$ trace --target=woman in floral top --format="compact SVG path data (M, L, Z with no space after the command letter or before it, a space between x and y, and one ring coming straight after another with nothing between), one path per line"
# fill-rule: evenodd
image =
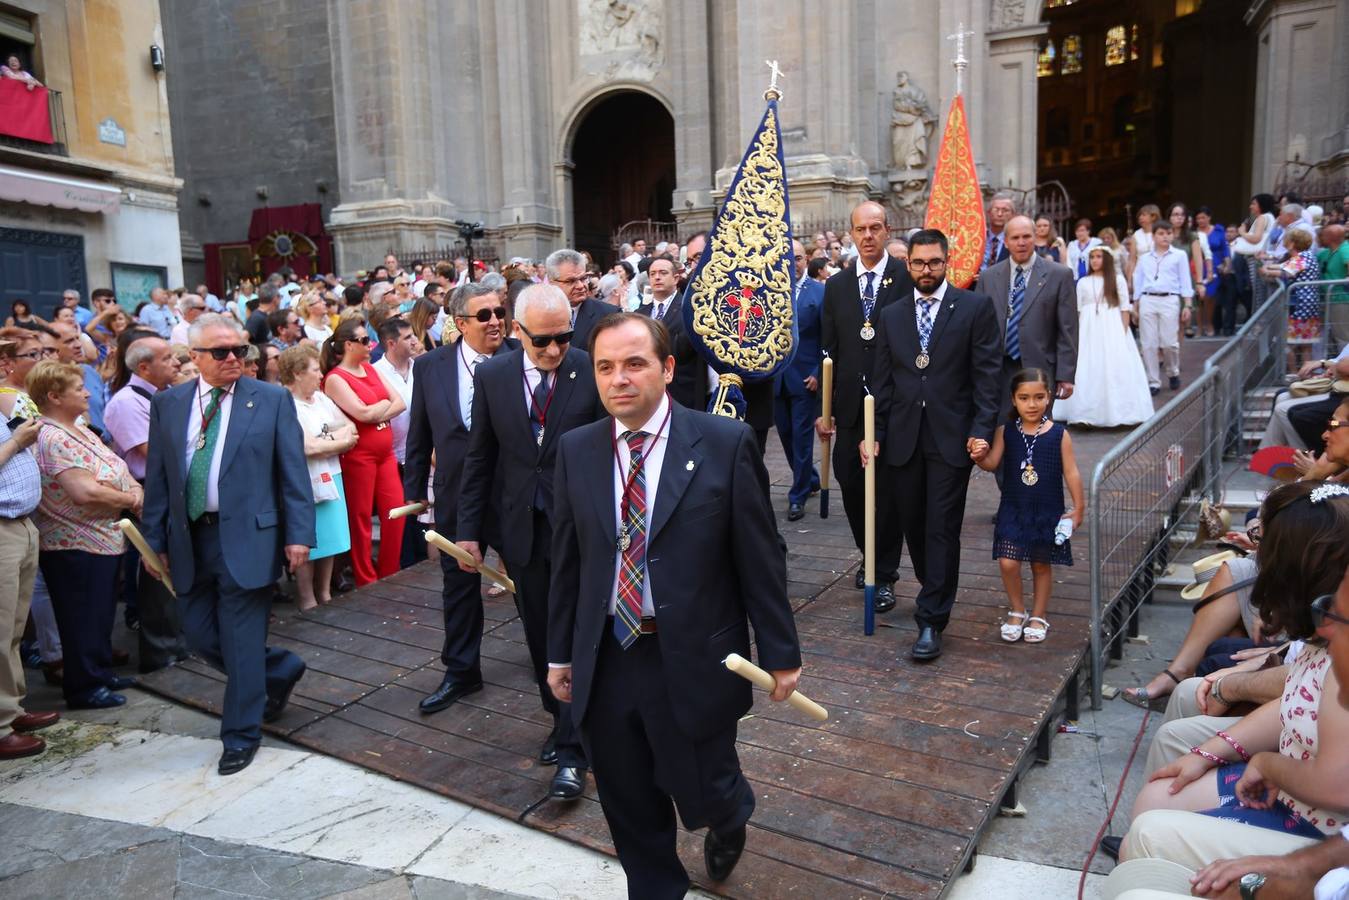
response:
M1344 535L1349 534L1349 485L1315 481L1283 485L1270 493L1262 507L1261 567L1251 597L1269 631L1307 642L1297 657L1289 661L1282 697L1269 702L1153 774L1134 807L1133 818L1151 809L1186 810L1314 841L1338 832L1349 822L1349 746L1349 711L1336 701L1340 689L1329 664L1325 639L1319 637L1310 606L1316 597L1335 592L1349 561ZM1304 565L1289 570L1281 560L1302 560Z
M125 697L113 691L135 684L134 680L113 675L110 638L115 616L117 571L126 540L115 522L127 511L139 516L144 492L131 476L124 462L79 420L89 407L81 370L73 365L43 360L26 377L27 392L43 416L35 451L42 480L42 496L35 516L39 532L39 564L49 589L64 650L63 692L69 708L103 708L125 704Z

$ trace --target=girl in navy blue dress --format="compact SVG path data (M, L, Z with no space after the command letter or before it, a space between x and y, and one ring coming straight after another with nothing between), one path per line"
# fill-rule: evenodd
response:
M1075 529L1083 520L1084 495L1070 437L1063 426L1047 418L1053 395L1050 377L1041 369L1024 369L1014 375L1010 386L1014 411L1013 419L995 432L992 446L979 439L971 447L971 458L986 472L1002 467L1003 482L992 555L998 562L1011 609L1001 629L1001 637L1010 643L1023 639L1030 644L1045 641L1049 627L1046 617L1052 582L1052 565L1073 565L1067 522ZM1021 562L1030 562L1033 586L1033 609L1028 618L1024 601ZM1065 482L1073 505L1065 512L1063 496Z

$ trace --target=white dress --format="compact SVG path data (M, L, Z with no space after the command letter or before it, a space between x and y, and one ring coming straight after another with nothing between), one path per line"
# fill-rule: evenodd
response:
M1121 313L1132 309L1127 286L1122 274L1116 276L1119 307L1110 307L1104 296L1102 276L1089 274L1077 283L1079 327L1077 367L1072 397L1055 402L1053 416L1061 421L1103 427L1141 424L1153 415L1153 404L1140 353L1129 331L1124 327Z

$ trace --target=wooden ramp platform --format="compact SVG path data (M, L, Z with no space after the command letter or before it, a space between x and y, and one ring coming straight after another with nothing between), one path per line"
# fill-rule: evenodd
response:
M703 872L700 834L682 834L681 854L691 875L708 889L736 897L940 897L970 859L977 841L1022 771L1044 753L1065 702L1075 703L1076 675L1088 646L1086 542L1075 540L1076 567L1057 570L1049 640L1042 645L1002 644L997 635L1006 600L991 555L992 515L998 496L991 476L976 470L967 510L959 597L940 660L922 666L909 660L915 583L906 567L897 586L899 601L870 638L862 636L862 594L851 585L858 560L835 489L831 519L820 520L814 498L803 521L786 522L786 468L775 440L769 454L779 526L788 540L790 591L805 654L803 689L831 710L830 721L818 725L756 693L756 706L740 726L740 759L758 797L745 856L727 884L709 886ZM298 744L434 791L601 851L613 853L592 781L583 800L569 805L543 801L552 770L533 761L551 726L537 699L521 625L509 597L486 599L483 671L487 689L434 716L419 716L417 702L440 683L440 572L431 562L346 596L307 615L278 605L272 641L300 653L310 667L283 718L267 730ZM141 679L144 687L190 705L219 712L222 678L197 660ZM1083 472L1124 432L1093 432L1077 438Z

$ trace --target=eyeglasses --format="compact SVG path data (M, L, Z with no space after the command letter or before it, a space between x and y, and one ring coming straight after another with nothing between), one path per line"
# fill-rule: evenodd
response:
M371 338L367 335L356 338L347 339L347 343L359 343L365 346L369 346L371 342Z
M248 352L249 348L247 344L238 346L207 348L197 347L191 348L194 352L210 354L213 359L217 361L224 361L231 355L237 359L243 359Z
M1311 620L1313 627L1319 629L1329 620L1341 624L1349 625L1349 618L1343 617L1331 610L1335 598L1335 594L1326 594L1316 598L1310 605Z
M479 309L475 314L459 316L460 318L471 319L475 319L479 322L484 324L489 322L494 318L504 322L507 314L505 307Z
M933 271L944 268L946 261L942 259L922 260L915 260L911 258L908 263L911 269Z
M582 275L569 278L563 278L551 279L553 283L560 286L569 287L574 284L579 282L583 282L587 280L587 276Z
M573 330L547 335L535 335L529 331L517 320L520 330L528 337L535 348L541 349L545 348L551 343L556 343L560 349L569 345L574 335Z
M1331 431L1335 430L1339 428L1349 426L1349 420L1339 420L1331 417L1328 421L1326 430Z
M37 360L49 356L56 356L55 351L38 349L24 353L16 353L15 357L33 360Z

